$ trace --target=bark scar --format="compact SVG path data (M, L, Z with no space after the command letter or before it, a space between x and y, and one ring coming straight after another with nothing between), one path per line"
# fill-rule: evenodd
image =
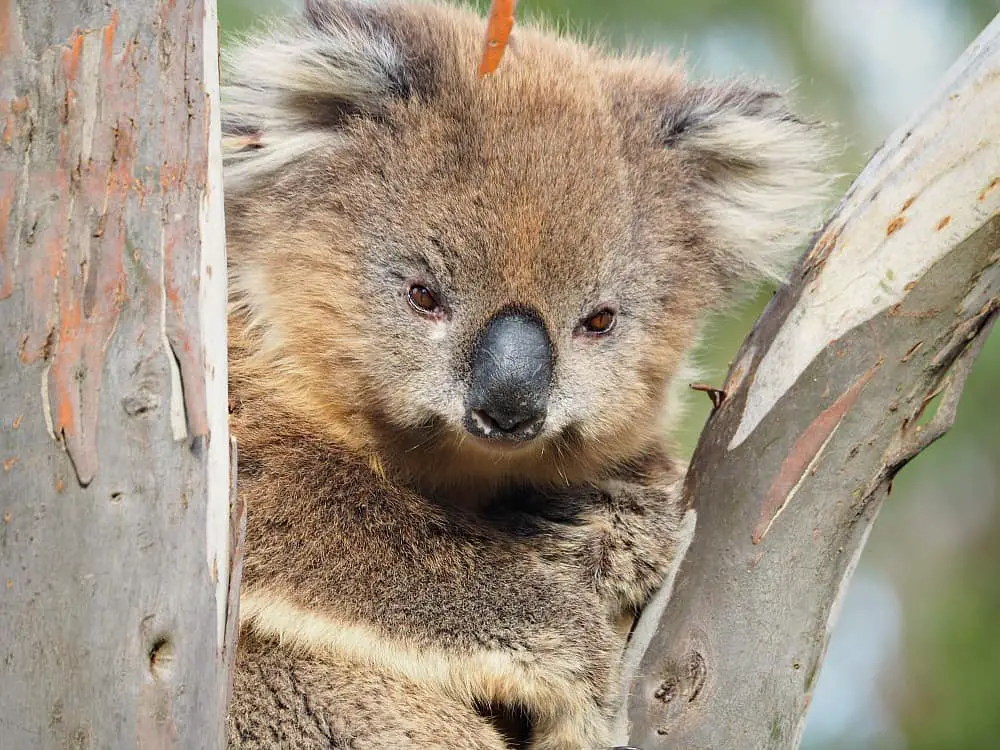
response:
M857 379L854 384L815 419L798 437L791 451L782 464L766 495L758 520L752 535L753 544L758 544L763 540L778 516L794 496L805 478L816 463L846 415L856 402L862 391L882 364L881 360Z

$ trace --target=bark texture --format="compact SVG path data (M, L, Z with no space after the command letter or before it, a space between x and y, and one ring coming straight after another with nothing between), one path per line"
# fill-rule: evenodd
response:
M226 691L227 638L233 637L229 587L230 515L226 380L225 262L219 143L217 26L214 0L65 0L55 5L31 0L0 0L0 564L0 748L219 747Z
M889 139L857 180L784 288L779 291L741 348L723 389L729 395L709 420L693 459L686 492L698 520L694 540L680 569L668 607L648 609L639 624L630 654L638 669L629 674L631 744L644 748L747 750L797 747L837 610L872 525L899 469L952 425L964 381L1000 309L1000 21L998 17L958 61L929 105Z

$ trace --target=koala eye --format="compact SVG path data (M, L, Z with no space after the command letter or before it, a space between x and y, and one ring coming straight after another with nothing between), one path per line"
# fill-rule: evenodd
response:
M407 297L410 304L418 313L434 315L441 312L441 306L435 294L425 286L418 284L413 284L409 289L407 293Z
M616 320L616 316L613 310L606 308L601 308L582 322L581 326L582 330L588 333L596 335L603 335L609 333L614 327Z

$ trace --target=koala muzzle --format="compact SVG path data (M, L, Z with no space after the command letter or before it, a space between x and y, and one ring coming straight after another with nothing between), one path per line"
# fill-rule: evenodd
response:
M521 309L512 309L496 314L484 327L473 349L470 386L466 404L465 427L472 434L481 438L512 443L530 441L539 434L545 420L551 383L553 358L551 343L543 321L535 313Z

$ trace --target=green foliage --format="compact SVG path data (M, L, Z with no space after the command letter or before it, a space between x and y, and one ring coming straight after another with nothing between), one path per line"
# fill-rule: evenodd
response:
M1000 730L997 691L1000 668L1000 639L997 635L1000 618L1000 588L997 581L997 567L989 564L990 559L996 560L996 550L1000 543L1000 535L994 530L955 572L963 584L950 588L934 605L909 638L908 648L913 684L901 711L901 719L910 741L910 750L992 750L997 747Z

